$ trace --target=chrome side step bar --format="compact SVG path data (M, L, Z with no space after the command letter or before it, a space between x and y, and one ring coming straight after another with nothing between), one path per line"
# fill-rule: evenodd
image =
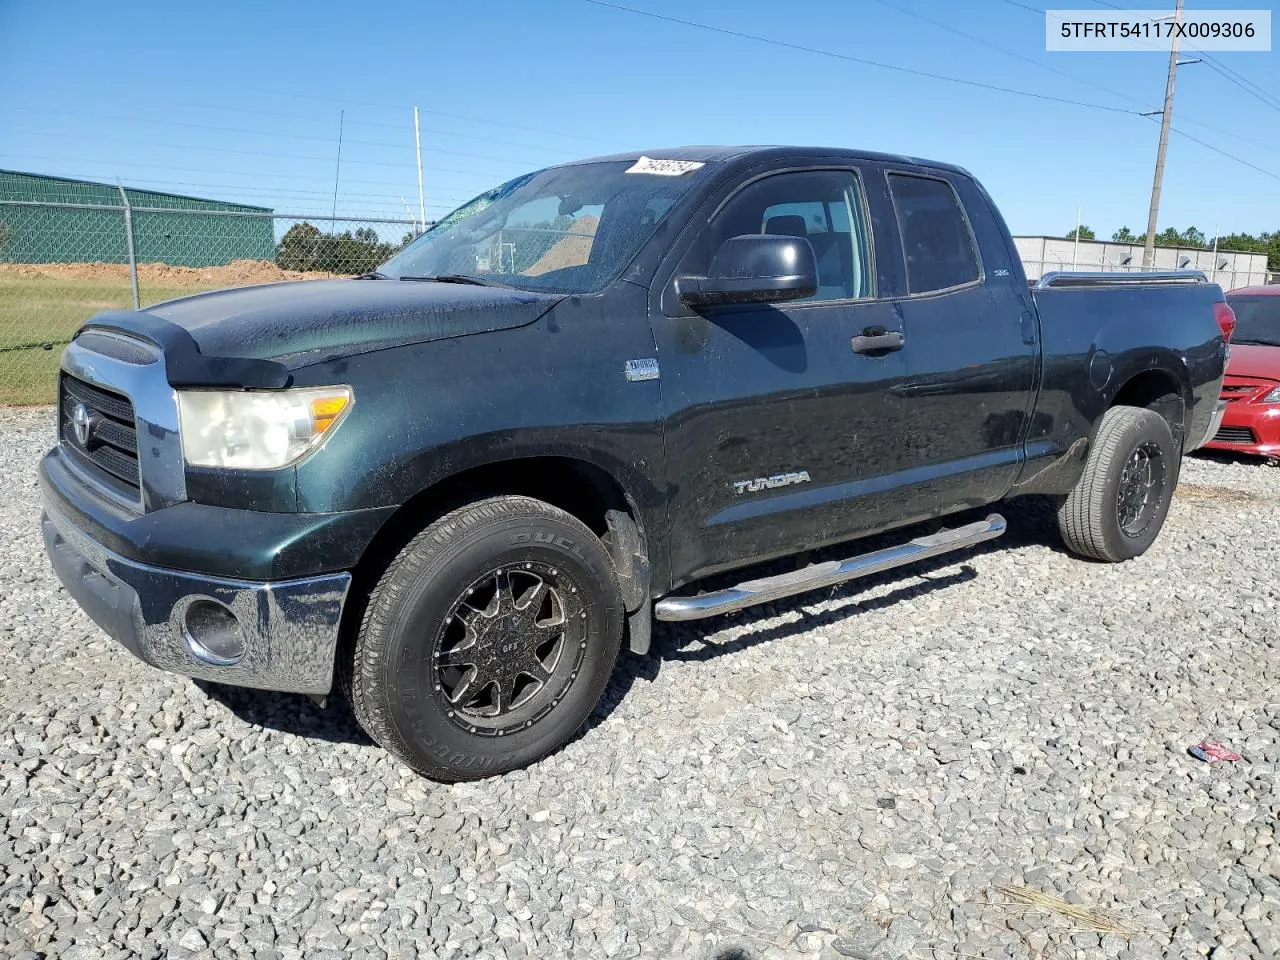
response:
M1002 535L1008 525L1000 514L991 514L984 520L914 539L904 544L840 561L830 561L811 565L803 569L766 578L745 582L724 590L687 597L668 597L656 602L654 616L660 621L688 621L722 614L876 573L975 545Z

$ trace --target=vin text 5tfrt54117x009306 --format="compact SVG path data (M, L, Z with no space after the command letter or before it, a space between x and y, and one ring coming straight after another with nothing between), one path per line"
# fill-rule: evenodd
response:
M90 617L136 655L161 669L227 683L324 696L339 687L370 736L416 770L442 780L476 779L531 763L569 740L600 698L623 644L646 653L653 622L713 616L972 545L1004 531L999 514L872 552L701 593L695 581L774 558L893 530L1029 493L1057 497L1062 537L1076 554L1117 562L1143 554L1160 531L1184 454L1215 434L1232 316L1221 291L1198 274L1050 275L1029 286L1002 217L976 179L954 165L829 148L679 148L565 164L516 178L457 209L371 275L220 291L91 319L68 346L61 367L59 444L42 460L45 541L56 572Z

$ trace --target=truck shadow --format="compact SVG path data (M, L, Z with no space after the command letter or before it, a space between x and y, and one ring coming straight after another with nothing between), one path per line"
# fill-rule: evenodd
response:
M820 591L803 594L725 616L679 624L655 622L650 654L638 655L624 651L601 700L577 736L584 736L610 716L637 681L656 682L665 661L701 662L774 641L782 641L802 633L967 583L980 575L965 561L992 552L1036 544L1062 551L1052 505L1044 498L1026 497L1006 502L998 508L1010 523L1006 535L968 550L931 559ZM305 695L261 691L196 680L195 685L245 723L315 740L370 746L374 745L336 695L331 694L324 708ZM944 526L956 526L984 517L991 508L981 508L932 523L741 570L706 580L698 588L712 591L751 578L772 575L804 565L886 547ZM729 628L793 613L799 616L768 626L750 627L729 640L717 641L715 635ZM898 586L880 595L857 600L859 595L896 582ZM825 610L809 609L828 600L843 601Z
M964 584L980 576L967 561L986 554L1027 546L1039 546L1066 553L1057 530L1055 507L1047 497L1024 497L1010 500L995 508L1009 521L1004 536L953 554L936 557L829 588L798 595L728 615L683 623L654 622L650 654L638 655L624 651L607 690L580 735L607 719L637 681L656 682L665 661L702 662L764 644L789 639L805 632ZM713 591L750 579L781 573L815 562L834 560L891 546L940 528L959 526L985 517L994 508L982 507L927 524L744 569L702 581L696 589ZM749 628L724 642L714 638L717 633L765 618L772 619L797 614L785 622ZM858 596L892 584L900 584L887 592L860 600ZM826 609L810 609L830 601L843 601Z
M211 699L222 705L238 718L248 724L326 742L373 746L373 742L360 727L342 699L331 692L325 707L303 694L282 693L229 686L209 681L195 680L194 684Z

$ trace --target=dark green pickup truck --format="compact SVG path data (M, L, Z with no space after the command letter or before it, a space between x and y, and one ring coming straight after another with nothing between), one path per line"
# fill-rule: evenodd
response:
M1056 275L1029 285L1003 220L977 181L956 167L903 157L832 149L713 147L627 155L558 166L520 177L465 204L373 274L358 278L286 283L210 293L89 320L62 357L58 445L42 461L46 547L62 581L96 623L140 658L164 670L226 683L323 696L340 687L369 735L419 771L447 781L492 775L535 761L570 738L601 696L623 644L646 653L654 621L715 616L997 537L1005 525L997 514L882 550L700 593L692 582L766 560L908 526L1028 493L1055 496L1066 545L1084 556L1115 562L1142 554L1160 531L1183 455L1215 431L1231 318L1220 289L1198 274Z

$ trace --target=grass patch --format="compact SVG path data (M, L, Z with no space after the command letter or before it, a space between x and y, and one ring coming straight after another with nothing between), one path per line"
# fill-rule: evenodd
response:
M1122 918L1108 911L1074 905L1056 896L1022 886L1010 885L998 885L997 890L1008 898L1004 905L1022 905L1034 908L1053 914L1070 922L1075 928L1104 934L1111 933L1131 940L1142 934Z
M29 405L55 403L57 373L63 348L83 322L100 311L110 309L132 309L131 285L128 279L84 279L0 273L0 405ZM144 304L158 302L221 286L214 283L149 287L144 291Z
M57 373L63 348L83 322L104 309L132 309L131 285L126 272L119 277L77 277L24 273L0 268L0 405L30 405L55 403ZM192 277L191 282L148 283L141 286L142 306L230 285L222 276L206 279Z

